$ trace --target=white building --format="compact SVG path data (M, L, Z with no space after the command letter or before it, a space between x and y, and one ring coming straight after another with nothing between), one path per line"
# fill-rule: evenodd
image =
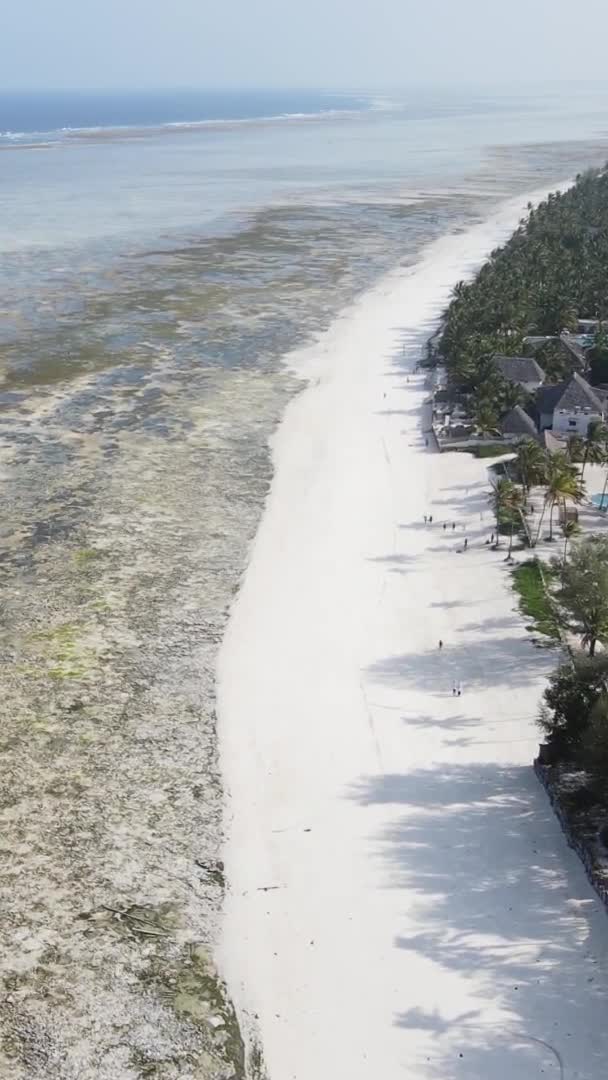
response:
M558 436L578 435L585 438L590 424L594 422L603 421L606 413L604 400L578 373L574 373L569 379L560 384L540 387L537 391L536 398L540 432L550 428Z

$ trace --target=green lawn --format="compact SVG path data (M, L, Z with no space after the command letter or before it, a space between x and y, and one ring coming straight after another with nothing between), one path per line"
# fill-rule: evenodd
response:
M503 443L495 443L491 444L472 445L465 447L459 447L451 448L447 445L442 448L445 450L452 450L453 452L468 453L478 458L485 458L498 457L512 452L512 446L507 446Z
M501 456L513 452L511 446L507 446L503 443L495 443L497 444L481 445L477 448L476 456L479 458L485 458Z
M519 596L519 603L520 609L525 616L532 620L532 625L527 628L558 641L560 636L557 623L544 587L538 560L532 559L519 565L513 572L513 585ZM551 578L553 572L551 567L543 565L542 569L547 581Z

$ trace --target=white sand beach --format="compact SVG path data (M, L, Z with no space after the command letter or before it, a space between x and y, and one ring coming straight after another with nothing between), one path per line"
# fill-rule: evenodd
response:
M274 442L274 483L220 657L218 699L222 764L228 792L226 866L228 890L219 960L246 1033L261 1040L268 1080L528 1080L539 1077L604 1080L608 1058L608 919L565 839L531 767L539 739L534 720L545 674L557 663L557 652L533 648L508 585L504 554L484 545L492 527L485 464L466 455L438 455L422 434L424 375L409 374L454 282L467 275L516 223L527 200L518 200L492 222L433 244L417 266L393 274L346 312L320 341L293 361L311 385L290 404Z

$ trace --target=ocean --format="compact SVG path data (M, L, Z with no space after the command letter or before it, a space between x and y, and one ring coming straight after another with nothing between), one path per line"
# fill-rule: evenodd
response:
M37 1020L74 1067L108 1080L123 1074L111 1021L119 1014L142 1024L139 944L122 935L67 935L65 931L83 911L136 904L170 913L182 929L163 954L162 974L149 975L145 991L169 978L179 981L185 943L211 943L222 896L220 874L203 886L197 866L212 864L220 849L223 806L215 743L214 661L271 480L269 439L299 382L285 362L291 351L315 339L354 298L395 266L413 266L429 242L491 216L503 199L562 182L607 157L605 88L527 91L293 92L200 92L129 94L0 94L0 470L4 497L0 545L4 796L12 806L12 829L5 856L12 877L10 912L0 931L3 966L25 980ZM169 1054L181 1036L161 994L145 1015ZM26 961L14 926L32 910ZM51 967L53 995L43 991ZM111 989L99 973L114 971Z

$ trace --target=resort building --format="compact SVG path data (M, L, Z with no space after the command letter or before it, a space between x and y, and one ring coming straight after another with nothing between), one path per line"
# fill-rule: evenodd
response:
M542 368L531 358L498 356L494 358L497 370L505 380L526 390L531 396L526 408L518 403L502 416L494 432L480 431L476 425L467 400L454 400L450 389L439 389L432 396L432 426L440 449L472 446L503 441L508 444L515 444L526 439L536 439L550 452L566 449L570 436L586 438L590 424L608 419L608 389L593 387L577 371L560 383L543 385L544 375Z
M590 423L604 420L606 408L604 399L576 371L568 380L559 384L539 387L536 393L536 408L539 430L551 429L556 436L578 435L586 438Z
M586 371L587 367L587 360L586 351L593 343L593 338L586 335L572 334L567 331L563 331L560 336L560 341L562 346L565 350L574 366L582 371Z
M502 419L500 425L501 433L506 440L516 442L528 438L537 438L538 431L533 419L520 405L515 405Z
M506 356L497 354L492 358L496 369L503 379L510 384L519 386L528 393L533 394L544 382L546 374L534 358L528 357Z

